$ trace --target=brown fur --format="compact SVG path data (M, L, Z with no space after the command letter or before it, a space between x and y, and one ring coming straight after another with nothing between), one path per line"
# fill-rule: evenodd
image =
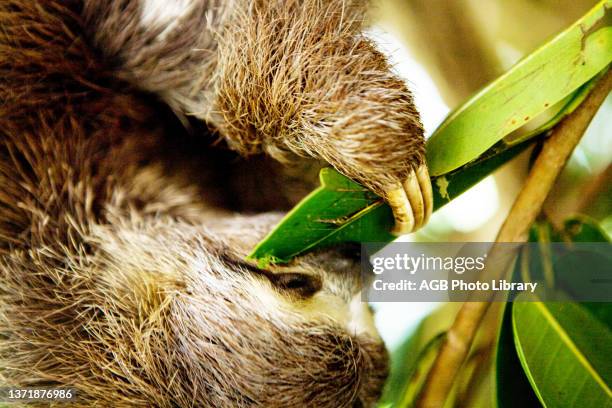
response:
M145 31L133 15L138 3L133 0L118 0L110 7L103 2L87 1L85 14L94 39L109 59L116 61L120 75L145 90L157 93L178 112L203 119L218 129L231 147L246 156L263 151L284 162L290 162L295 154L323 159L348 176L371 188L379 194L403 181L424 159L423 130L410 93L403 81L393 74L385 58L362 33L366 2L362 0L272 0L259 1L235 0L230 2L215 0L199 2L177 23L180 27L159 39L164 27L150 27Z
M256 192L275 198L267 208L287 207L292 201L271 184L244 195L245 183L271 178L272 165L258 164L264 176L237 177L236 157L224 149L209 131L188 117L203 119L229 147L246 156L264 152L287 161L297 154L323 159L377 191L404 177L409 168L422 161L421 128L409 93L381 56L360 33L363 15L362 2L334 0L247 2L200 1L173 28L139 26L140 4L134 0L93 1L59 0L0 1L0 273L0 382L10 385L74 386L79 390L77 406L126 407L185 407L284 406L329 407L370 406L376 401L386 374L386 353L376 334L354 331L348 326L350 301L360 291L355 259L330 250L302 257L286 268L262 271L243 261L247 252L279 220L280 214L233 215L231 208L260 209ZM189 134L150 93L156 94L193 129Z

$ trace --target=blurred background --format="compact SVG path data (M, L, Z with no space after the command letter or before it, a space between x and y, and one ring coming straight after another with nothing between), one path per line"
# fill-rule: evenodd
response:
M449 112L482 87L508 69L520 59L570 25L598 2L593 0L375 0L369 34L388 55L397 73L405 79L413 92L428 136L432 133ZM576 212L586 213L600 220L608 232L612 230L612 96L608 96L549 198L544 211L551 221L559 221ZM434 214L428 226L419 232L401 239L415 241L493 241L527 174L529 155L528 151ZM433 331L448 327L458 306L429 303L375 303L377 325L391 352L418 328L424 317L439 309L427 323Z

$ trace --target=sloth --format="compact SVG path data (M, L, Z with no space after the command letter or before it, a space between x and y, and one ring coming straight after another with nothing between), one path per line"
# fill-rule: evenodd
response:
M431 188L424 159L423 130L409 90L364 33L367 3L359 0L1 0L0 5L0 383L7 386L75 387L76 407L368 407L376 403L387 375L387 352L373 325L368 303L361 302L358 253L351 245L315 251L284 265L261 269L246 259L248 252L313 185L313 176L322 165L330 165L385 198L394 210L396 233L410 232L425 223L431 211Z

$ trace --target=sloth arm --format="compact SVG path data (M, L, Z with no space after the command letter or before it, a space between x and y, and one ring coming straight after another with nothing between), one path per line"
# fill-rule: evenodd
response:
M386 199L391 206L396 220L395 232L399 234L415 230L425 224L432 210L432 192L425 161L423 129L410 92L404 82L393 73L386 59L363 33L367 2L342 0L203 1L116 0L105 2L85 0L83 13L91 38L107 59L114 62L117 75L142 89L156 94L179 115L197 117L216 129L232 149L245 156L263 152L290 166L296 155L323 159L342 173L366 186Z

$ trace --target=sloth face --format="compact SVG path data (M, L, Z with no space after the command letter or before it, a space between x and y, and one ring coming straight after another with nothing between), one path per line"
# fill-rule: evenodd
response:
M175 402L180 406L191 406L191 401L199 401L204 406L266 406L345 407L373 405L378 397L387 374L387 353L374 327L368 306L360 301L359 261L345 250L327 250L305 256L282 268L261 270L244 260L242 249L250 248L279 217L265 215L253 217L233 217L205 227L178 225L173 221L161 222L157 225L135 225L120 230L96 229L96 239L101 249L98 265L103 265L104 273L97 290L106 294L104 316L112 315L95 334L114 351L112 357L100 355L100 366L113 367L131 382L137 378L156 399Z

